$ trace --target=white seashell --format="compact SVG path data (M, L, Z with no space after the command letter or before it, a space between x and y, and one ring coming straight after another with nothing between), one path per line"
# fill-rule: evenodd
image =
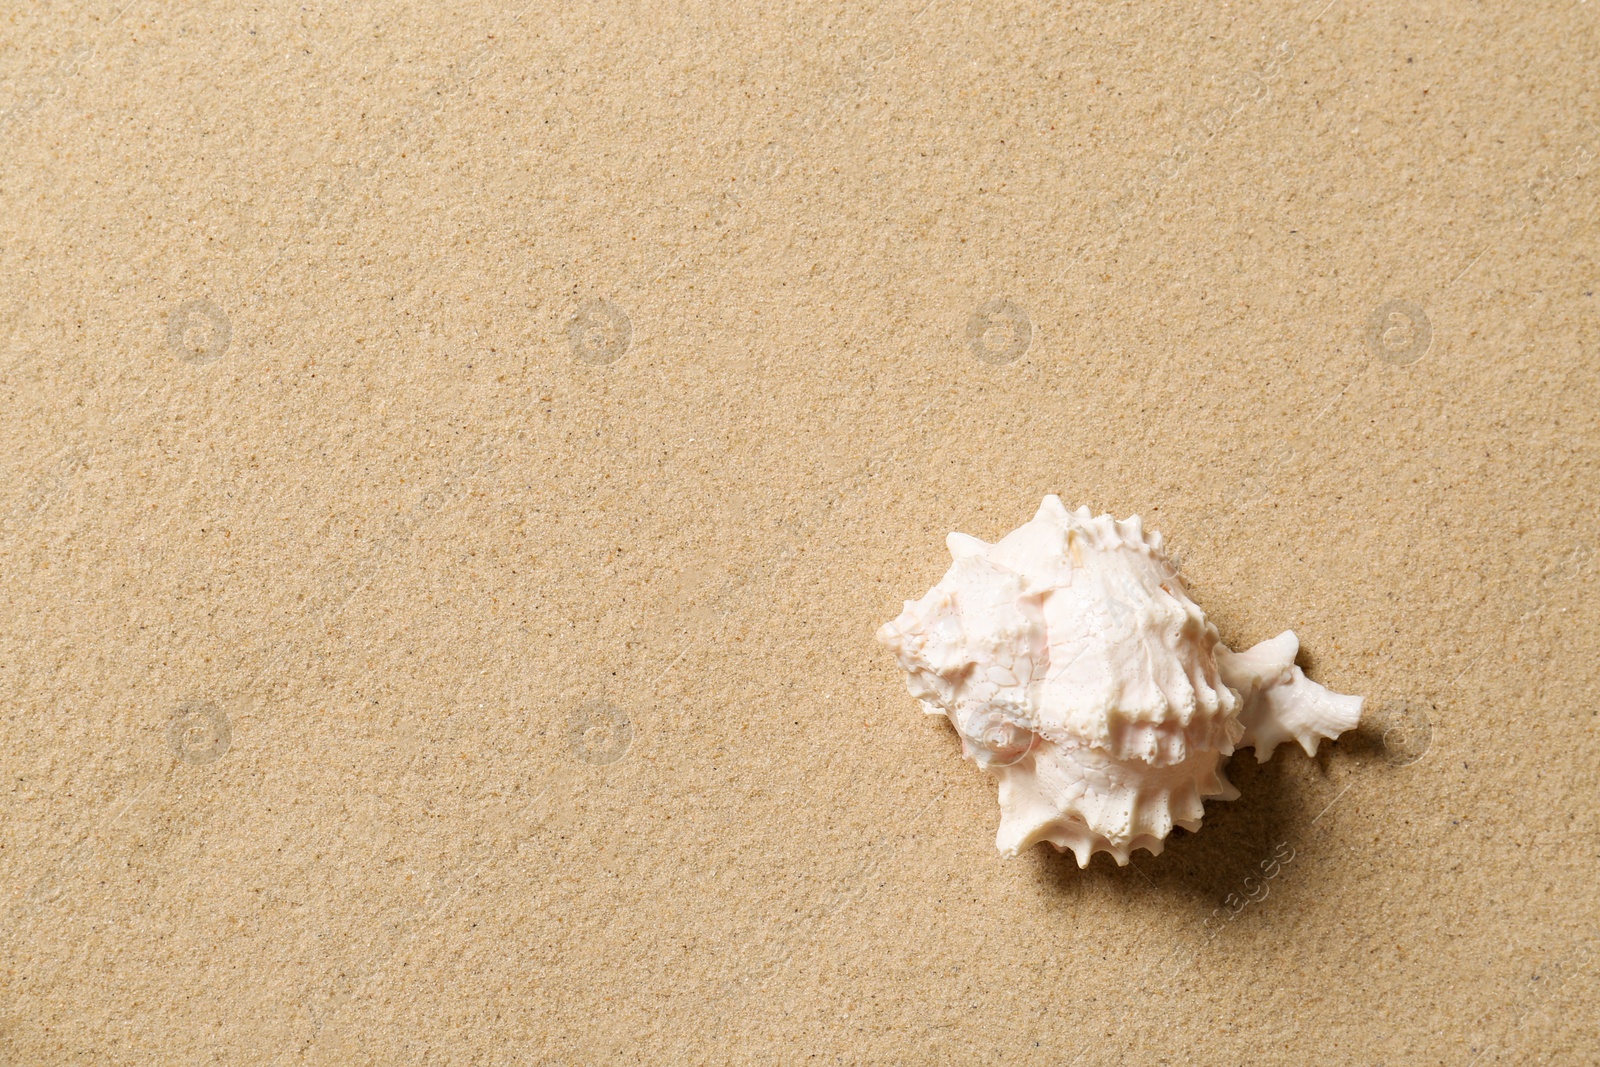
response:
M1237 654L1227 648L1188 593L1157 532L1146 534L1137 515L1124 521L1068 509L1054 494L1045 498L1035 518L992 545L956 532L946 540L954 561L943 579L876 634L908 672L908 687L927 713L947 715L961 737L964 755L997 778L1002 816L996 846L1009 857L1040 841L1074 853L1080 867L1101 850L1125 865L1136 848L1159 854L1173 825L1198 830L1206 798L1235 799L1239 792L1225 779L1221 763L1238 748L1253 747L1263 763L1281 742L1296 740L1307 754L1358 723L1363 698L1336 694L1311 681L1294 664L1299 642L1292 630Z

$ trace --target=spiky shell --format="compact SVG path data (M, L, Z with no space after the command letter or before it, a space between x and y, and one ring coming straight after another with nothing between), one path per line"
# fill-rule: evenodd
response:
M964 755L997 778L1002 817L996 846L1009 856L1042 841L1074 854L1081 867L1100 850L1125 865L1136 848L1159 853L1172 826L1199 829L1206 799L1235 799L1239 794L1222 773L1222 762L1238 748L1254 746L1263 762L1279 742L1293 738L1313 755L1319 743L1355 726L1362 699L1330 693L1293 666L1299 643L1292 630L1239 654L1228 649L1187 591L1157 532L1146 533L1138 516L1121 521L1080 508L1072 513L1052 494L1032 520L992 545L956 532L947 538L953 564L940 582L877 632L907 672L907 686L928 713L947 715L961 738Z

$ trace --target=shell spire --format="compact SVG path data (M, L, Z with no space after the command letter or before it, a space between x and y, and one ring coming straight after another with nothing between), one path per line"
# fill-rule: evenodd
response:
M877 633L907 673L907 687L928 713L947 715L961 739L964 756L997 779L1001 818L996 847L1008 856L1045 841L1086 865L1094 852L1107 852L1121 865L1140 847L1158 855L1174 825L1197 831L1208 799L1234 800L1239 794L1223 774L1222 763L1238 748L1253 746L1263 762L1282 741L1296 740L1307 753L1357 724L1362 698L1338 695L1309 680L1294 663L1299 641L1292 630L1237 654L1224 645L1163 552L1160 533L1146 532L1138 515L1121 521L1066 506L1050 494L1033 519L992 545L958 532L946 538L953 562L942 580Z
M1307 678L1294 661L1300 647L1297 635L1291 630L1236 654L1219 645L1217 656L1218 669L1226 683L1240 693L1244 702L1239 718L1246 728L1239 747L1253 747L1258 762L1265 763L1279 744L1294 739L1309 756L1315 756L1322 739L1333 739L1358 725L1363 698L1334 693Z

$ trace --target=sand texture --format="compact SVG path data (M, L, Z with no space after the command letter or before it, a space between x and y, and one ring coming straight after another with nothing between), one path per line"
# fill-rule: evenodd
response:
M1600 14L1594 4L1053 5L915 0L872 5L89 3L13 3L0 18L0 1064L93 1064L1593 1064L1600 1061L1600 606L1600 230ZM1234 648L1295 628L1310 677L1369 700L1363 726L1320 752L1228 763L1243 796L1126 868L1038 850L1001 860L993 784L962 759L951 727L921 713L872 632L943 574L949 530L993 539L1027 520L1047 492L1163 530L1200 604Z

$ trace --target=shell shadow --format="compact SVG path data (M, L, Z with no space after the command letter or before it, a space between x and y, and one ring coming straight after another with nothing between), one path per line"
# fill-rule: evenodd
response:
M1361 720L1356 728L1341 735L1336 743L1342 757L1358 761L1364 765L1381 765L1391 757L1389 746L1385 742L1386 723L1374 720L1364 708Z
M1434 722L1439 712L1437 704L1423 697L1413 695L1368 700L1356 729L1341 736L1338 746L1368 764L1391 772L1407 767L1424 759L1432 747L1435 731Z
M1040 880L1053 893L1070 901L1088 903L1107 894L1192 908L1205 903L1219 903L1273 857L1293 826L1303 826L1312 815L1306 783L1319 772L1291 765L1295 762L1315 762L1325 775L1334 756L1332 746L1324 745L1316 760L1309 760L1296 748L1284 746L1265 764L1257 763L1252 749L1233 754L1226 766L1227 775L1242 793L1237 800L1207 802L1202 828L1194 833L1174 828L1160 856L1136 851L1127 867L1119 867L1109 855L1099 853L1081 870L1071 853L1057 853L1047 845L1031 850ZM1349 754L1340 752L1337 757L1342 762Z

